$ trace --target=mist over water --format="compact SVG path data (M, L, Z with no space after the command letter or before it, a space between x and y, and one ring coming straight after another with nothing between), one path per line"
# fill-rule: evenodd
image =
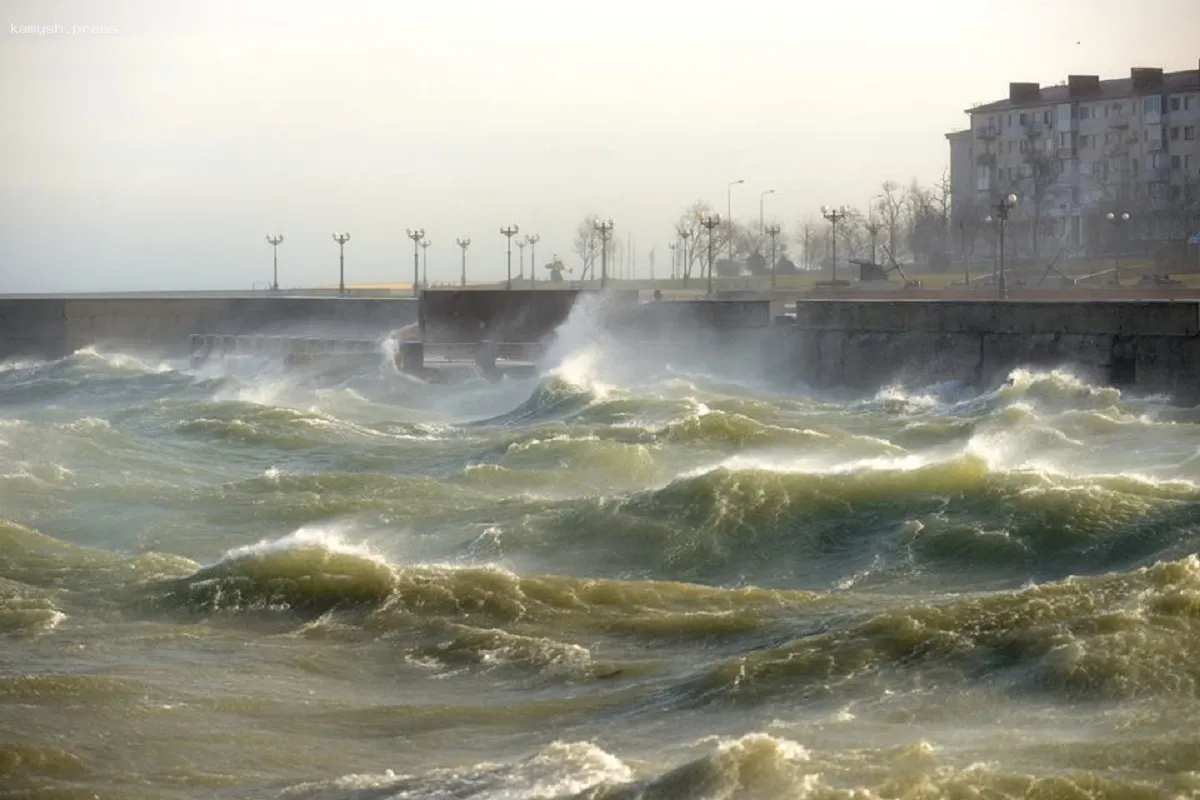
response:
M756 379L746 357L713 367L607 341L597 333L597 309L582 303L556 336L537 379L437 387L398 373L382 351L377 367L284 369L271 361L212 362L202 367L89 349L59 361L0 364L0 783L18 796L380 798L1189 797L1200 791L1200 461L1200 412L1086 382L1067 371L1016 371L1000 386L895 386L867 396L781 388Z

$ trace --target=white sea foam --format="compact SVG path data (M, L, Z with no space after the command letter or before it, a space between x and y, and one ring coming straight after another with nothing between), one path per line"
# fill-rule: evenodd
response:
M220 564L245 559L262 558L273 554L316 547L329 552L356 556L383 564L387 563L386 559L374 549L365 543L354 543L347 538L348 526L312 526L301 528L285 536L275 539L264 539L252 544L231 549L221 556L215 564Z

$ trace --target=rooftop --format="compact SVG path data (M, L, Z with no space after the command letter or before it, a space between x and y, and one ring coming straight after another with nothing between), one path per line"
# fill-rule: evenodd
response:
M975 114L1077 101L1087 102L1147 95L1181 93L1200 90L1200 67L1194 69L1166 73L1160 68L1132 68L1129 77L1100 80L1096 75L1071 75L1065 84L1043 87L1035 83L1010 83L1008 98L967 109L967 114Z

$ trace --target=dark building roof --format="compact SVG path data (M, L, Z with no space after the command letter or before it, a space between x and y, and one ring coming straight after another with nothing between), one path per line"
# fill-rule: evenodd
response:
M968 109L966 113L976 114L1068 102L1088 102L1142 95L1165 94L1200 91L1200 60L1197 69L1166 73L1160 68L1133 67L1128 78L1100 80L1096 75L1070 75L1065 85L1041 87L1038 83L1010 82L1008 98Z

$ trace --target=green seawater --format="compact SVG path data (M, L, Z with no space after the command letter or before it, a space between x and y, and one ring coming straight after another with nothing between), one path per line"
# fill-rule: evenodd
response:
M377 370L287 370L268 361L162 362L133 353L82 351L60 361L0 364L0 797L73 798L896 798L1180 798L1200 796L1200 411L1087 383L1067 371L1016 371L999 387L898 385L868 396L770 385L732 366L646 363L569 329L536 380L435 386L398 374L382 354Z

